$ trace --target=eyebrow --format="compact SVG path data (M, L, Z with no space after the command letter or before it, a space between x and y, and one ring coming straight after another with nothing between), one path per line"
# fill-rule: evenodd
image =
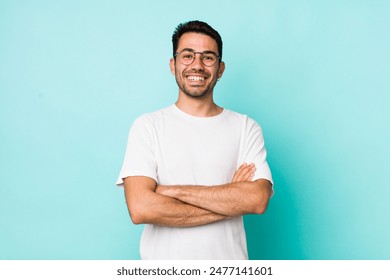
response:
M191 51L193 52L206 54L211 53L217 55L215 56L219 56L216 52L209 50L208 50L201 52L197 52L196 50L189 48L185 48L183 49L177 53L184 51Z

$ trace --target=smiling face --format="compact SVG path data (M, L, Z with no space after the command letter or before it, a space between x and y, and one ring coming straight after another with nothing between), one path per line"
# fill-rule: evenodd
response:
M172 73L175 77L177 83L179 87L179 94L183 94L189 97L199 99L208 96L212 96L213 90L218 78L222 76L225 67L224 63L219 61L212 66L209 67L204 65L201 60L201 54L196 54L194 62L187 66L181 63L178 58L170 60L170 68ZM186 49L195 52L213 52L218 54L218 47L216 41L212 38L206 35L199 33L189 32L191 33L185 33L180 37L177 50L178 53Z

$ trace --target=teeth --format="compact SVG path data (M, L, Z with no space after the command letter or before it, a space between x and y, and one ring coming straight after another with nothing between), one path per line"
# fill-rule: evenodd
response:
M187 78L192 81L203 81L204 79L204 77L194 76L188 76Z

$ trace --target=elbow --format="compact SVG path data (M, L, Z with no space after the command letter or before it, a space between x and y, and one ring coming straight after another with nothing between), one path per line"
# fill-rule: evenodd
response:
M253 208L253 209L252 213L255 214L263 214L265 213L267 209L268 203L260 203L256 205Z
M137 213L131 212L129 212L132 223L136 225L141 224L145 223L143 221L143 220L142 216Z
M272 185L267 181L261 180L262 185L261 186L258 190L257 195L253 196L252 207L252 213L255 214L263 214L267 211L268 204L273 192L272 187ZM265 186L264 184L265 181Z
M138 207L135 205L136 206L129 207L129 213L132 223L136 225L143 224L147 223L147 216L144 209L142 207Z
M257 197L257 199L254 199L252 206L251 213L254 214L263 214L266 212L268 205L269 201L269 197L263 197L259 196L261 197Z

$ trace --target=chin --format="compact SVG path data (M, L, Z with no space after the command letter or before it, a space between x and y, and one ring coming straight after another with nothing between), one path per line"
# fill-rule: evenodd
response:
M198 99L202 98L208 95L208 92L194 93L186 91L183 91L184 94L190 97Z

